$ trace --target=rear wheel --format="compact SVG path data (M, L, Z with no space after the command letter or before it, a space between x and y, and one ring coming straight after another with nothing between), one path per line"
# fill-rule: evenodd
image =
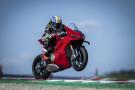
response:
M72 64L73 68L77 71L81 71L86 67L88 60L88 54L86 49L84 48L86 47L81 47L83 46L80 47L76 49L74 49L76 53L77 51L77 56L73 61L72 59Z
M49 64L45 61L42 61L42 54L39 55L35 58L33 62L32 69L33 75L35 79L47 79L50 75L51 73L47 70L45 69L47 64Z

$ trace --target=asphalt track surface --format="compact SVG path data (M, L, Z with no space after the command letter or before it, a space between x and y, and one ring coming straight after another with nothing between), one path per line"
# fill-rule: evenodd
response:
M16 85L12 84L0 84L0 90L124 90L122 89L118 89L104 88L90 88L86 87L88 88L82 87L84 88L80 87L69 87L55 86L47 86L41 87L37 86L39 87L27 85L18 85L14 84ZM133 89L128 89L131 90Z
M29 80L13 79L8 79L4 80L0 80L0 90L135 90L135 83L133 82L125 83L127 82L108 82L110 83L103 81L105 82L89 81L91 80L86 81L80 80Z

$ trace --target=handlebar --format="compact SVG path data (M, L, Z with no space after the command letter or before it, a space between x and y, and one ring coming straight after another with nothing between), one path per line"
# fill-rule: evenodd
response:
M90 44L90 42L88 41L83 41L86 42L89 46Z

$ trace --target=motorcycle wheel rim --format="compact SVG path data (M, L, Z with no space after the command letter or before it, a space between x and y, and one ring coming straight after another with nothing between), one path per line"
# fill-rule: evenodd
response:
M83 57L83 55L82 55L80 50L78 48L77 50L78 54L77 58L73 61L73 64L74 66L79 68L79 66L80 68L83 63L82 59Z

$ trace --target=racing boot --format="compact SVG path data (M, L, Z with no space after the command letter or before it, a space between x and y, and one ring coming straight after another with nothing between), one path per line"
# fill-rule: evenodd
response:
M55 64L50 63L50 64L47 65L46 69L50 72L56 72L60 70L59 66ZM52 53L48 59L50 59L47 61L54 62L55 57L53 53Z

